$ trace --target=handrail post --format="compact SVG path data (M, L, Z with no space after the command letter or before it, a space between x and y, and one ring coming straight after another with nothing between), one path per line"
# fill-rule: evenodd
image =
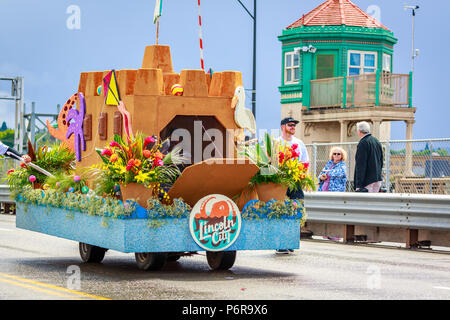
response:
M343 78L343 95L342 106L345 110L346 106L346 100L347 92L346 88L347 90L346 81L346 73L345 71Z
M432 186L433 174L433 148L432 141L429 142L430 158L430 163L429 167L430 171L430 184L429 182L430 194L434 193L433 192Z
M412 74L412 73L410 70L409 74L408 85L408 101L409 107L412 107L412 77L413 79Z
M379 106L380 84L380 73L378 69L376 72L376 78L375 87L376 85L375 92L375 106Z
M385 145L385 158L386 166L385 164L386 172L386 187L388 194L390 191L391 184L390 181L390 141L388 140Z

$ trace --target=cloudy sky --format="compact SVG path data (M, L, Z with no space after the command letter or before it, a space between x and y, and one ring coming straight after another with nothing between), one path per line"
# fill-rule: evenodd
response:
M28 0L1 0L0 5L0 76L25 76L25 96L28 108L34 100L38 112L56 112L56 104L63 104L77 90L80 72L114 69L135 69L140 67L145 46L155 44L156 27L153 23L154 0L135 0L131 1L107 0L36 1ZM394 73L409 73L411 63L411 12L402 10L404 4L419 4L416 17L415 47L420 49L420 54L415 63L414 88L414 104L417 108L414 138L449 137L450 104L448 99L450 66L448 62L450 24L449 19L450 1L444 0L425 1L421 0L353 0L363 10L374 12L372 8L379 8L378 15L382 23L392 30L398 42L394 49ZM257 69L257 123L259 128L271 129L278 128L280 116L280 95L277 88L281 80L281 44L277 38L285 27L325 0L258 0ZM211 68L215 71L236 70L242 72L246 89L252 87L252 20L236 0L201 0L205 69ZM197 0L163 0L163 14L160 20L160 44L170 45L175 72L200 68ZM6 120L12 127L14 107L10 102L0 101L0 121ZM405 139L405 123L393 123L392 128L392 139ZM75 20L73 8L79 8L79 21ZM252 11L253 1L241 0ZM0 86L0 96L9 91L8 87Z

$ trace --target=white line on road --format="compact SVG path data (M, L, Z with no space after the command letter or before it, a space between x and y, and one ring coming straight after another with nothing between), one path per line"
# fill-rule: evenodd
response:
M450 290L450 287L435 286L433 288L437 289Z
M8 229L0 228L0 231L14 231L12 229Z

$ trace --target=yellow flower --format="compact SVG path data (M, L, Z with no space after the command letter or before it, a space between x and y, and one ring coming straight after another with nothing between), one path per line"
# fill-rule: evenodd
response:
M136 181L139 183L140 183L144 184L147 179L149 179L149 175L150 173L146 172L148 173L143 173L141 170L135 177Z

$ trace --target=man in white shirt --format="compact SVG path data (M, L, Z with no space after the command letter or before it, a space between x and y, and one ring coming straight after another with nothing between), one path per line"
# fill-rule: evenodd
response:
M296 129L296 125L300 122L290 117L288 117L281 120L281 136L278 138L282 145L286 145L290 147L294 144L297 144L300 155L299 156L299 160L302 162L309 162L309 158L306 147L302 140L299 139L294 136ZM304 199L304 194L300 186L299 186L297 190L291 191L287 190L287 196L291 199ZM275 252L282 254L288 254L294 251L293 249L280 249Z
M302 140L299 139L294 136L296 131L296 125L300 122L290 117L288 117L281 120L281 135L279 139L282 145L286 145L290 147L294 144L297 144L300 152L299 160L302 162L309 162L309 158L306 147Z

